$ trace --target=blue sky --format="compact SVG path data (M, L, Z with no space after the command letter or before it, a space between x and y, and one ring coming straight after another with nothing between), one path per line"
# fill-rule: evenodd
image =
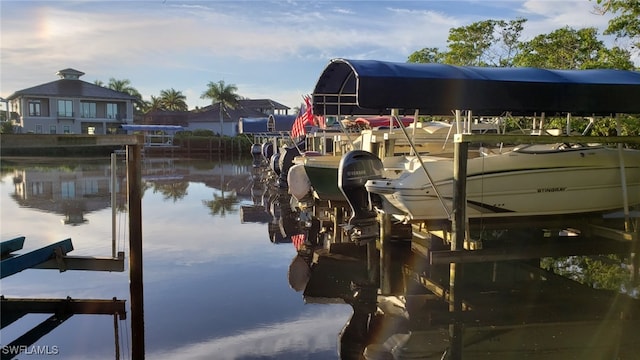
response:
M413 1L240 1L179 1L175 0L133 1L22 1L0 0L0 96L5 98L18 90L56 80L56 71L66 68L73 68L84 72L83 80L108 82L109 78L126 79L149 101L151 95L158 96L161 90L172 88L186 95L189 108L208 105L210 100L199 99L208 82L223 80L238 87L238 95L250 98L269 98L292 108L301 104L303 94L311 93L320 74L332 58L369 59L404 62L412 52L427 47L437 47L445 51L449 29L488 19L510 20L520 17L528 18L523 35L524 40L568 25L573 28L596 27L602 32L611 16L594 14L595 0ZM608 44L614 40L601 36Z

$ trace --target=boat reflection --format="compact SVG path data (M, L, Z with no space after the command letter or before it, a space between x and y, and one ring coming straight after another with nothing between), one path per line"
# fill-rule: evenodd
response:
M306 304L349 304L352 308L352 314L338 334L338 354L341 359L488 359L502 358L553 359L635 359L640 351L637 334L640 329L640 301L630 281L632 276L627 267L625 257L608 256L581 257L582 261L596 261L604 259L603 274L609 268L617 279L628 277L607 290L571 280L571 274L561 276L546 268L558 268L558 264L571 264L578 257L470 262L451 267L448 263L431 262L426 256L412 248L411 228L398 229L388 240L356 244L339 235L341 223L317 218L322 212L312 212L312 216L290 204L288 195L280 190L271 193L268 204L255 204L251 211L268 213L265 222L270 230L278 225L283 235L303 233L304 241L296 244L297 256L290 262L288 275L290 287L301 294ZM448 249L448 245L434 242L430 244L431 250ZM574 265L572 271L579 274L586 269ZM452 268L458 273L454 282L450 280ZM261 183L265 195L271 191L268 185ZM620 247L620 253L627 253L629 247ZM454 301L460 304L459 308L454 307Z
M290 281L295 283L294 290L302 289L305 303L345 303L352 306L353 314L339 334L339 355L341 359L445 359L452 350L452 331L461 330L461 348L457 350L462 359L525 358L542 359L634 359L640 350L636 335L640 329L640 300L608 290L594 289L546 271L531 262L516 262L465 264L464 273L458 292L462 297L463 311L450 311L448 298L450 294L447 288L437 289L437 279L447 279L449 267L419 266L423 259L413 253L407 243L400 242L388 248L388 260L380 262L381 269L368 268L367 250L362 246L344 244L327 249L323 247L313 249L303 248L290 267ZM383 276L391 278L392 287L384 291L369 275L382 269Z

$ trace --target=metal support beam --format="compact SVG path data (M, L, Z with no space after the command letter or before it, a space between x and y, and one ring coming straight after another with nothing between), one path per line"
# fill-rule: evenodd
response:
M13 313L49 313L53 314L58 313L86 314L99 315L106 315L119 314L121 320L126 318L125 300L118 300L115 298L110 300L102 299L74 299L70 298L62 299L15 298L10 299L2 297L0 301L2 317L8 316Z
M118 252L117 258L105 257L81 256L62 256L58 258L49 260L33 267L35 269L58 269L63 270L60 268L61 262L65 270L74 270L97 271L122 272L124 271L124 260L125 256L124 252Z
M11 254L11 253L22 249L24 245L25 237L21 236L16 238L0 242L0 254L2 258L3 258Z
M600 241L589 241L577 242L573 241L566 243L557 242L553 243L529 245L523 245L508 247L478 249L480 250L430 251L430 264L467 263L532 259L546 257L553 257L579 255L610 254L627 254L630 250L630 243L616 242L610 240Z
M60 249L61 254L65 254L73 250L73 246L70 238L63 240L33 251L13 257L5 259L0 262L0 279L17 273L29 268L31 268L41 263L45 262L54 257L55 249Z
M21 350L32 345L41 338L46 335L72 316L74 314L57 314L51 316L44 321L7 345L2 347L1 358L2 360L11 359L20 354ZM41 351L45 351L45 355L58 355L57 348L52 347L49 349L44 349Z

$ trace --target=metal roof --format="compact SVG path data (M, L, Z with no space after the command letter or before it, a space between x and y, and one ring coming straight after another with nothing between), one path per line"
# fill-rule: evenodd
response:
M450 115L452 110L470 110L479 115L500 114L506 112L531 114L535 112L587 114L640 113L640 72L608 69L580 70L553 70L533 68L502 68L457 66L442 64L399 63L371 60L350 60L338 58L331 60L320 76L313 93L314 115L388 114L390 109L403 109L411 112L418 108L422 114L435 114Z

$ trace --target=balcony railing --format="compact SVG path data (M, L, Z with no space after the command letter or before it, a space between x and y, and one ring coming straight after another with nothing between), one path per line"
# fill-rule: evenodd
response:
M74 116L74 112L57 112L58 117L61 118L73 118Z

